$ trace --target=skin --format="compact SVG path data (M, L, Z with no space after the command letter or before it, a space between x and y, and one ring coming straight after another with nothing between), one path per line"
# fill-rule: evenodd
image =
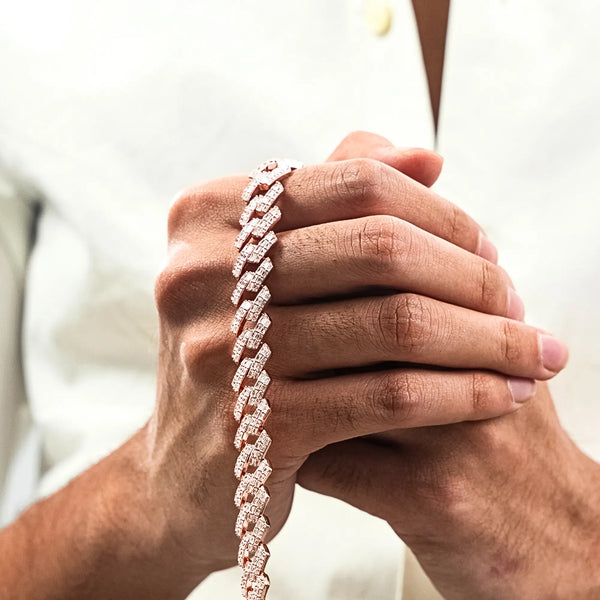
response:
M559 424L547 385L540 381L535 398L518 412L486 421L396 431L334 444L310 456L298 473L298 483L309 489L337 497L386 520L397 534L409 545L445 599L595 599L600 597L600 576L597 571L600 558L600 474L598 465L579 450Z
M266 425L273 442L268 454L271 464L268 543L284 525L290 510L296 483L343 499L384 518L415 551L440 589L450 597L515 598L503 586L509 574L518 574L524 590L537 589L534 555L567 572L566 590L575 567L567 552L577 545L582 569L595 551L586 532L597 521L596 466L577 451L557 424L543 383L532 408L525 402L534 392L534 380L549 380L567 364L566 346L522 321L523 308L505 271L495 264L497 252L468 215L429 189L441 169L441 157L419 149L399 149L380 136L356 131L344 140L326 163L301 168L285 180L283 219L275 226L279 240L270 254L276 267L267 281L273 297L266 310L273 322L264 339L274 351L266 366L272 379L266 394L273 408ZM0 534L0 598L183 598L212 571L235 565L239 541L232 529L238 512L232 501L237 482L232 469L238 454L232 443L237 425L231 414L237 397L229 385L236 368L229 355L235 338L228 328L235 310L229 299L242 192L247 176L227 177L187 189L176 197L169 212L169 260L155 283L160 326L157 398L153 416L127 443L52 496L35 504ZM570 546L555 548L558 535L570 531ZM535 555L522 538L538 537ZM546 340L546 365L541 340Z

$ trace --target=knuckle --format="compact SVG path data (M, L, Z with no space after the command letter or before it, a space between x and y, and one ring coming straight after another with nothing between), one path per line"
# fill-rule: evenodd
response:
M230 367L230 362L228 354L229 343L222 331L222 327L215 327L214 329L197 334L189 333L183 337L179 345L179 358L187 373L193 381L208 379L218 373L222 376L225 366ZM231 401L230 395L226 396L227 403Z
M455 243L463 241L472 237L470 234L472 228L472 224L470 219L464 211L454 204L450 204L449 214L447 219L445 220L446 228L444 235L446 239Z
M455 520L470 509L471 487L467 477L455 466L444 458L427 460L426 469L421 465L416 465L412 483L419 500L430 507L436 509L443 518Z
M165 313L169 312L173 297L172 290L174 286L173 280L174 276L171 270L167 267L161 271L155 279L154 288L154 293L155 301L159 314Z
M357 158L339 162L334 173L334 189L337 196L345 200L354 200L362 203L373 197L384 181L384 165L376 160L368 158Z
M426 343L431 327L431 313L425 306L421 296L414 294L408 293L393 296L383 303L384 307L380 313L379 324L381 331L386 333L387 339L391 339L393 347L407 353L417 350Z
M370 135L368 131L362 130L354 130L350 132L343 138L342 143L352 144L359 143L363 143L366 137Z
M471 513L472 507L472 486L465 476L455 471L451 471L443 476L438 487L439 490L437 500L438 506L446 512L446 516L453 521L461 521L466 518Z
M471 391L472 407L474 415L485 415L491 413L497 404L498 396L498 391L492 379L484 374L479 372L473 372L471 378Z
M506 436L503 429L499 427L495 420L493 419L478 422L476 429L471 438L476 446L486 452L495 454L500 453L506 455L511 454L510 441ZM517 448L513 443L513 449Z
M504 319L502 324L499 338L500 352L501 359L507 364L517 364L521 362L523 358L523 348L520 342L520 329L518 323L515 322L509 319Z
M197 314L202 305L203 299L213 296L216 277L222 272L222 266L217 258L210 260L204 257L202 260L185 260L171 261L158 275L155 280L154 289L155 302L159 316L163 319L177 323L184 322L192 316Z
M208 185L202 185L198 186L190 186L185 188L176 194L171 202L168 212L167 221L169 238L173 237L185 224L203 214L210 206L214 205L216 197L215 191Z
M498 276L498 272L493 264L486 260L480 259L480 282L479 297L481 308L489 312L499 312L504 313L505 309L501 304L504 294L501 293L503 286Z
M400 255L405 255L410 252L410 236L405 232L400 220L392 216L380 215L362 219L356 227L351 230L350 243L350 252L352 256L362 259L366 258L371 267L373 263L381 267L391 266L397 263Z
M401 372L393 372L384 376L381 381L369 398L372 410L377 422L389 422L399 426L409 421L413 417L416 407L416 396L413 383L407 373Z

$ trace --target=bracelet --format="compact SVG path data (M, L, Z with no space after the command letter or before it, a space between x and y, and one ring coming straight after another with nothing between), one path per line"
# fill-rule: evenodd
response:
M264 310L271 297L269 288L263 283L273 267L271 259L266 255L278 239L272 228L281 218L281 210L275 203L285 188L279 180L304 165L298 161L278 158L265 161L250 173L250 181L242 193L242 199L246 204L239 221L242 228L234 243L239 252L232 271L237 282L230 299L237 308L230 330L237 336L231 356L238 366L232 381L232 387L238 394L233 413L238 426L233 444L239 452L234 468L234 473L239 482L233 501L239 510L234 531L239 538L238 563L242 570L241 580L242 598L250 600L264 600L270 584L269 578L264 569L270 554L264 540L270 527L269 521L264 511L270 497L266 482L273 469L265 455L272 441L263 426L271 411L269 400L263 396L271 380L264 366L271 354L269 345L261 341L272 322ZM253 357L241 357L247 349L257 350ZM255 293L254 298L241 300L246 292ZM259 265L253 270L245 270L249 264ZM253 384L243 385L245 379L253 380ZM247 412L249 407L255 408L252 412Z

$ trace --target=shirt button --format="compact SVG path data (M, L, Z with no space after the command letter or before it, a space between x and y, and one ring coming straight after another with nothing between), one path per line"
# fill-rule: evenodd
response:
M390 4L382 0L367 0L365 7L365 17L368 28L374 35L383 36L387 34L391 26L393 13Z

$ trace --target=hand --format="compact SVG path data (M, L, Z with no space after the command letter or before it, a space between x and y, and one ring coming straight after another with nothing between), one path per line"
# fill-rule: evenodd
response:
M385 520L411 548L441 594L448 599L513 600L520 597L529 600L594 600L600 597L600 466L581 452L560 426L546 383L538 384L537 396L520 411L497 419L407 430L392 430L391 423L402 417L409 420L422 402L430 403L424 376L420 385L400 387L404 404L393 404L389 390L382 390L379 404L390 407L390 430L379 434L333 444L311 455L298 472L297 482L308 489L336 497ZM479 407L487 405L494 393L481 379L472 398ZM448 403L461 401L448 397Z
M482 243L481 228L461 210L401 172L404 155L414 174L428 183L439 172L440 160L421 151L404 153L372 139L372 149L395 166L373 159L351 159L304 167L286 178L277 243L270 252L275 268L266 281L273 297L266 310L273 322L264 339L273 351L267 370L272 379L267 393L272 409L267 428L274 441L267 455L274 468L267 484L271 497L267 510L271 523L267 542L281 529L290 511L297 472L310 453L340 440L398 427L413 427L493 417L518 410L533 391L532 378L547 379L562 367L563 358L548 366L539 359L537 329L520 322L522 307L504 270L474 253L490 246ZM239 230L240 197L248 177L227 177L185 191L175 200L169 215L169 262L156 281L156 297L160 320L160 342L157 407L147 427L148 472L158 505L165 507L165 519L190 562L209 571L235 565L239 541L232 531L237 512L232 501L237 482L232 469L238 454L232 443L237 425L232 416L236 395L229 386L235 370L230 354L234 339L228 328L235 310L228 299L235 284L230 271L237 253L232 244ZM459 369L454 371L400 367L405 361Z

